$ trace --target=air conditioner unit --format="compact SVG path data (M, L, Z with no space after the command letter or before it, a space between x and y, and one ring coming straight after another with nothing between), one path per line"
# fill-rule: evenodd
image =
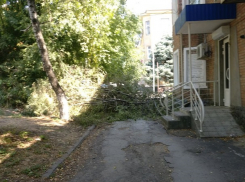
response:
M222 26L220 27L212 33L212 38L213 40L217 40L229 34L230 32L230 26Z
M207 50L207 43L202 43L198 45L197 48L197 59L206 59L207 57L205 54L205 53Z

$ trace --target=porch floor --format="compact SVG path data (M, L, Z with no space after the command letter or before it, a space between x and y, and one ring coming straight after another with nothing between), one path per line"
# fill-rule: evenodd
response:
M239 125L236 122L231 114L230 108L229 107L219 106L205 106L205 117L203 125L203 132L199 133L201 138L202 137L235 137L245 135L245 134L241 129ZM197 128L195 128L199 131L200 124L196 123Z

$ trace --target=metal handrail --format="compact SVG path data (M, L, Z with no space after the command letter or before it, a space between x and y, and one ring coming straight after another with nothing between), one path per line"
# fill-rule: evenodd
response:
M202 132L202 127L204 120L205 114L204 105L201 98L194 85L192 82L190 82L191 88L194 92L192 92L193 96L191 97L194 98L190 101L194 104L191 105L194 107L195 116L195 120L199 120L200 124L200 132Z
M181 83L165 91L164 92L160 98L160 102L161 106L163 106L165 110L165 115L172 115L172 119L174 119L174 112L179 109L185 107L185 106L190 104L190 111L194 111L193 115L195 116L195 119L199 121L200 127L200 132L204 131L203 130L202 126L204 121L205 113L204 105L200 95L200 87L195 86L198 83L214 83L214 93L215 91L215 83L218 81L205 81L201 82L187 82ZM184 89L187 85L190 89ZM215 104L215 93L214 95L214 106Z
M189 105L190 105L190 111L192 111L194 116L195 116L195 120L198 120L200 125L200 132L204 131L203 130L203 124L205 116L205 112L203 99L207 101L207 100L212 99L215 107L216 103L216 99L215 95L216 91L216 83L219 81L201 81L197 82L193 81L195 82L183 82L166 90L161 94L158 95L159 106L162 108L161 113L158 109L158 111L162 116L165 115L171 115L173 120L174 118L174 112ZM209 95L211 93L206 93L204 92L204 98L202 98L201 89L200 85L196 85L201 83L213 83L213 97L205 97Z

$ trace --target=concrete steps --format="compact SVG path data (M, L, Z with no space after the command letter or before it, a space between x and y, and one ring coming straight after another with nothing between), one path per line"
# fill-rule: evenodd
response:
M174 112L174 117L170 116L164 116L162 117L163 121L163 125L164 125L166 129L191 129L191 116L188 114L184 112L178 111L176 112Z
M230 108L229 107L215 106L205 106L205 117L203 125L203 130L204 131L200 132L200 124L196 119L195 121L195 116L194 112L189 112L190 108L184 108L177 112L174 112L174 117L170 116L164 116L162 117L163 121L163 125L164 125L166 129L192 129L196 132L199 137L234 137L241 136L245 135L245 134L241 129L232 116L230 112Z

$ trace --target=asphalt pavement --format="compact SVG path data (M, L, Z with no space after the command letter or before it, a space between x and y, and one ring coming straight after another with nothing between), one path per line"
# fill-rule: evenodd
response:
M88 181L98 182L173 182L245 182L245 148L237 145L231 140L212 138L201 139L196 137L192 137L188 135L182 136L177 136L167 133L163 126L157 122L153 121L137 120L124 121L116 122L104 129L94 142L91 151L93 157L89 158L70 182L90 182Z

